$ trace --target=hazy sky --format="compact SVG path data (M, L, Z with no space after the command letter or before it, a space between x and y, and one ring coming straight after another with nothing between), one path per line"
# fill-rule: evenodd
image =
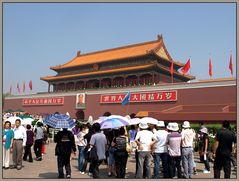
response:
M19 82L22 92L22 85L24 80L27 84L26 92L29 92L28 84L31 79L33 83L33 92L45 92L48 88L48 84L40 79L40 77L57 74L48 67L68 62L75 57L78 50L84 53L113 48L141 42L156 40L158 34L162 34L167 48L173 59L186 63L187 59L191 56L191 74L196 76L197 80L209 78L208 69L209 58L211 53L213 68L213 78L219 78L232 77L228 68L230 54L232 51L234 68L234 77L236 73L236 3L3 3L3 92L8 92L12 83L13 89L13 94L17 94L16 82Z

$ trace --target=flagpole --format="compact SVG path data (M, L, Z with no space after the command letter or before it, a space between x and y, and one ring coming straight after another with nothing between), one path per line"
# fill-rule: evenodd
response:
M230 52L230 60L232 56L232 49ZM232 72L231 75L233 79L233 66L232 67ZM233 65L233 63L231 64Z
M190 75L192 75L191 72L191 66L192 68L191 63L191 56L189 57L190 59Z
M211 61L211 53L209 53L209 69L210 71ZM212 75L210 74L209 73L210 77L210 81L212 79Z

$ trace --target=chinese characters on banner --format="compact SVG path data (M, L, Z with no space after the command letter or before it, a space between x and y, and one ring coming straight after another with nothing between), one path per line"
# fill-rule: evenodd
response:
M31 105L32 106L37 105L35 106L44 105L63 105L64 103L64 97L51 97L49 98L30 98L24 99L22 100L22 104L23 106L27 106Z
M169 101L177 101L177 91L156 91L158 92L153 92L135 93L131 93L130 97L130 101L128 102L152 102ZM124 98L126 94L110 94L108 95L101 95L101 98L100 103L121 103Z

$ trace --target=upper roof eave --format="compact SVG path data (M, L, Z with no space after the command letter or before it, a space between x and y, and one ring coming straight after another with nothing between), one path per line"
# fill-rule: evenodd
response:
M87 65L87 62L86 64L82 63L82 62L71 65L74 61L80 61L79 59L81 58L82 59L86 57L103 54L110 54L111 52L114 53L114 51L117 55L117 51L126 51L131 49L132 48L139 48L139 50L137 50L138 54L136 53L137 56L147 54L147 52L153 49L159 44L161 44L162 40L161 42L162 37L161 37L156 40L135 44L128 45L120 47L109 49L83 54L79 56L74 57L73 59L69 61L64 64L55 66L51 66L50 69L54 70L58 70L72 67L81 66L82 64ZM107 56L105 60L101 60L95 63L108 62L106 61L118 60L123 58L127 58L127 55L126 57L122 57L122 56L120 53L121 57L119 56L120 57L115 56L115 58L111 59L106 59L108 58ZM135 57L134 51L130 51L127 53L130 53L134 55ZM140 51L141 47L143 49L141 53ZM88 63L88 64L92 64L92 62ZM147 48L148 46L148 50ZM131 57L130 55L129 57ZM76 60L77 58L78 60Z
M124 69L131 70L137 70L146 69L152 67L156 65L154 61L153 63L142 65L135 67L136 66L132 67L120 68L108 70L98 71L88 72L75 74L73 75L56 76L48 76L42 77L39 79L46 81L52 81L60 79L68 79L82 76L93 75L108 73L123 71Z
M144 43L133 44L115 48L109 49L93 52L88 53L77 56L68 62L64 64L55 66L51 66L50 69L57 71L58 70L81 66L94 64L95 63L99 63L115 61L145 55L152 53L156 54L157 56L166 60L166 61L173 62L176 66L180 68L180 67L184 66L184 64L179 62L174 61L168 52L166 47L164 43L162 35L158 35L158 39L153 41L143 42ZM162 56L157 55L156 52L162 47L163 47L168 58L169 59L166 59ZM95 59L95 61L92 60Z

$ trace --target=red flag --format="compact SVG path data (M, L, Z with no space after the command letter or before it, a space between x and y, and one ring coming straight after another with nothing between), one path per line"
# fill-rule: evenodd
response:
M174 66L172 61L170 68L170 72L171 76L173 75L174 71L173 65Z
M30 90L32 90L32 80L30 80L29 85Z
M190 61L190 57L187 62L182 68L181 70L184 76L187 72L188 72L191 66L190 63L191 65Z
M233 66L232 59L232 55L231 53L230 58L229 69L230 69L232 76L233 74Z
M23 93L25 93L26 85L24 80L23 85Z
M10 95L12 95L12 85L11 83L10 90Z
M209 64L209 74L211 78L212 76L212 61L210 57Z
M20 88L19 83L17 83L17 88L19 94L20 92Z

